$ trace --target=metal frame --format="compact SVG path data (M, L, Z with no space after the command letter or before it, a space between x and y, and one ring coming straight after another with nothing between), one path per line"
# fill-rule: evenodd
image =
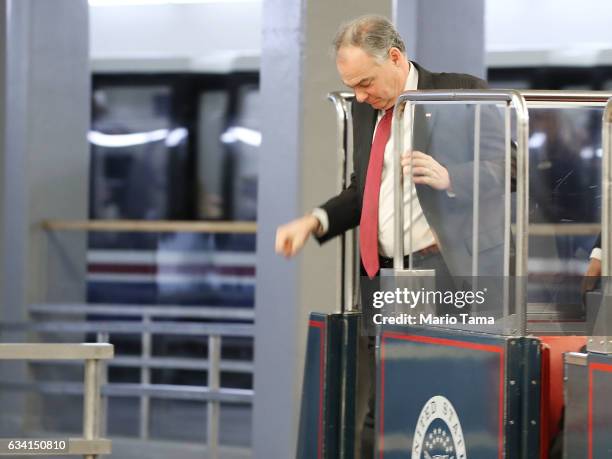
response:
M111 441L100 437L101 417L101 405L102 361L112 359L114 355L114 349L112 345L107 343L59 344L38 344L26 343L22 344L0 344L0 360L20 360L41 361L76 360L85 362L84 385L77 384L83 393L83 439L68 439L68 451L63 454L72 455L81 455L86 459L96 459L99 455L111 454ZM0 452L0 456L15 456L15 451ZM47 452L35 454L29 453L27 455L46 456ZM0 440L3 444L8 440Z
M496 103L503 104L516 111L517 121L517 212L516 235L516 265L515 276L520 279L527 275L528 209L528 188L529 184L528 157L528 114L526 100L518 91L482 90L458 90L454 91L440 90L406 92L399 96L395 104L392 129L394 141L394 157L396 172L394 179L394 269L395 273L412 271L412 258L408 270L403 269L404 246L403 233L403 194L406 188L400 164L400 154L404 151L403 136L396 133L403 131L404 115L408 113L410 130L408 150L412 148L412 134L413 106L417 104L430 103L468 103L476 105ZM514 334L526 335L526 284L519 282L516 286L517 318L518 326ZM510 255L505 253L504 260ZM408 184L413 179L409 176Z
M612 223L612 156L612 96L605 107L602 122L602 169L602 190L603 194L602 201L602 275L603 277L610 276L612 264L612 234L610 230Z
M612 178L612 97L610 97L605 108L602 120L602 212L601 238L602 260L602 301L600 317L607 322L610 306L609 302L612 297L612 286L610 280L612 272ZM612 331L603 326L607 336L593 336L588 341L587 347L590 352L612 354Z

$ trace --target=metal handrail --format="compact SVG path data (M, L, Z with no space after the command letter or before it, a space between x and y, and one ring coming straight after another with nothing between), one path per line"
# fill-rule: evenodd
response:
M51 303L49 304L33 304L28 308L31 313L44 313L73 315L80 314L126 316L130 317L147 315L151 317L168 317L202 319L243 320L254 320L255 313L252 307L225 307L205 306L153 305L113 304L105 304L97 303L93 304L75 303Z
M612 154L612 96L610 96L603 114L602 123L602 183L602 190L603 194L602 201L602 241L602 275L604 279L611 275L612 267L612 233L611 229L612 221Z
M116 357L107 363L107 367L121 367L136 368L145 367L155 369L199 370L200 371L206 371L211 368L208 359L165 357L146 357L124 356L122 357ZM251 361L231 359L225 359L220 361L219 367L221 371L226 372L252 374L254 370L254 365ZM61 362L68 365L76 363L71 361Z
M211 335L221 335L230 337L254 337L254 326L250 324L205 324L185 322L155 322L147 324L118 321L74 322L46 321L41 323L4 322L0 324L0 331L23 331L44 332L79 333L99 333L130 334L145 333L192 336Z
M23 360L46 361L71 360L85 360L85 366L84 382L81 386L84 398L83 405L83 439L69 439L66 454L71 455L81 455L86 459L96 459L99 455L111 453L111 441L99 437L101 412L101 361L113 358L114 348L111 344L103 343L87 343L77 344L55 343L51 344L31 343L12 344L3 342L0 346L0 360ZM15 456L15 451L6 452L0 452L0 456ZM48 452L44 451L38 454L27 453L29 455L48 455ZM20 382L16 385L22 387L24 383ZM7 442L4 438L1 442Z
M342 91L328 93L327 97L333 103L336 114L336 126L337 130L336 147L338 166L338 192L342 192L348 185L350 175L352 171L352 161L353 151L351 102L354 97L353 93ZM338 251L339 251L340 267L338 275L340 288L338 290L339 296L337 303L341 304L342 312L352 312L356 304L356 287L358 282L356 266L358 262L358 255L355 232L342 233Z
M203 386L160 384L118 383L108 383L101 388L101 394L105 396L122 397L138 397L144 395L152 397L170 400L183 400L242 404L253 402L253 389L243 389L225 388L213 389ZM71 382L40 382L36 383L28 382L24 383L5 380L0 380L0 387L4 389L25 392L40 392L45 394L64 395L83 395L83 384Z
M257 225L255 222L245 221L240 222L224 221L214 222L190 221L114 220L43 220L40 225L42 229L49 231L84 231L107 232L144 232L167 233L181 232L200 233L248 234L255 234L257 230Z
M612 272L612 236L611 231L612 215L612 96L611 94L603 112L602 121L602 217L601 231L602 267L601 274L603 279L602 286L602 302L600 309L609 308L609 299L612 295L612 287L609 276ZM587 342L587 348L589 352L612 353L612 332L605 324L602 328L596 325L593 330L593 334ZM600 320L601 314L595 321Z
M38 361L61 360L91 360L93 359L104 360L113 358L114 350L112 344L86 343L75 344L59 343L49 343L45 344L35 343L0 343L0 360L34 360Z

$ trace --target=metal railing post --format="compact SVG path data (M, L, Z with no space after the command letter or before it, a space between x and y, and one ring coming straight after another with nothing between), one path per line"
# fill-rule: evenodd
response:
M353 93L343 92L333 92L328 94L328 99L335 105L337 134L336 141L336 151L338 163L338 173L337 186L339 194L348 186L352 169L352 155L353 151L351 101L354 97ZM355 274L355 254L357 250L355 231L354 230L340 236L340 242L338 250L340 265L338 276L339 287L337 291L337 301L341 306L341 312L352 312L355 307L355 289L357 281Z
M99 420L100 418L99 430L98 434L102 437L105 437L107 433L107 424L108 402L108 397L102 397L101 400L100 413ZM100 377L100 388L108 383L108 371L106 365L100 365L99 371ZM109 344L109 333L99 332L97 335L97 342Z
M612 269L612 233L609 228L612 223L612 110L612 97L607 101L602 120L602 201L601 230L602 268L601 272L602 280L601 286L602 290L602 298L601 309L610 308L610 298L612 298L612 286L610 280ZM607 354L612 353L612 334L604 318L608 316L609 312L600 313L597 322L603 322L603 325L596 324L589 339L587 346L588 351Z
M139 430L140 438L144 439L148 439L149 435L150 399L149 396L143 394L140 398L140 405ZM149 359L151 356L151 333L148 331L143 331L141 339L141 343L142 347L141 351L143 359ZM148 385L151 383L150 373L150 369L148 365L143 365L141 368L141 384ZM143 314L142 321L145 328L149 326L151 322L151 317L147 314Z
M83 412L83 435L85 440L94 440L98 439L99 428L100 400L100 386L99 373L100 361L96 359L86 359L85 364ZM97 459L98 455L92 455L86 454L83 459Z
M220 407L220 402L217 400L209 400L207 407L207 446L210 459L218 459L219 437ZM210 392L217 392L220 388L220 370L221 348L221 336L211 334L208 338L208 359L209 363L208 376L208 388Z
M602 176L603 180L602 189L603 193L602 198L602 207L601 246L603 254L602 259L602 275L604 279L612 274L612 234L609 229L612 224L612 192L611 188L612 182L612 151L612 138L611 134L612 124L612 97L606 106L602 120Z

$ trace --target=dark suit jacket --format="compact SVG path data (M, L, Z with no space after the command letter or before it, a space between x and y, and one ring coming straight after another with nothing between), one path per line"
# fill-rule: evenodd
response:
M473 106L461 105L417 106L415 110L413 149L428 153L448 169L456 198L450 198L447 194L424 185L417 185L417 194L425 216L439 243L442 254L452 275L471 275L472 232L474 111ZM494 275L501 273L502 264L500 259L503 240L503 124L500 115L491 106L482 109L481 123L480 204L481 225L479 225L479 271ZM378 112L366 103L353 102L354 171L348 188L321 206L328 213L329 227L327 234L317 239L322 243L358 225L360 220L363 195L370 152ZM418 89L483 89L487 87L484 81L470 75L451 73L432 73L413 62L418 71ZM423 116L425 107L429 116ZM495 254L486 251L495 248ZM432 130L435 123L437 130Z
M601 233L600 233L592 249L597 248L601 248Z

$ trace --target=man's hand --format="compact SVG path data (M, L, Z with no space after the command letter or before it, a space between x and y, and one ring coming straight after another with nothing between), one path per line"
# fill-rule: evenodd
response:
M581 288L583 298L583 302L588 291L594 290L597 283L601 276L602 269L601 266L601 260L595 258L591 258L586 272L583 278Z
M276 234L275 250L279 255L283 255L288 258L297 254L302 248L311 234L316 233L320 225L319 221L312 213L301 218L292 221L284 225L278 226Z
M419 151L408 152L402 153L401 162L404 175L410 174L410 165L412 161L412 170L413 182L416 184L424 184L438 190L445 190L452 191L450 177L446 168L439 163L431 156Z

